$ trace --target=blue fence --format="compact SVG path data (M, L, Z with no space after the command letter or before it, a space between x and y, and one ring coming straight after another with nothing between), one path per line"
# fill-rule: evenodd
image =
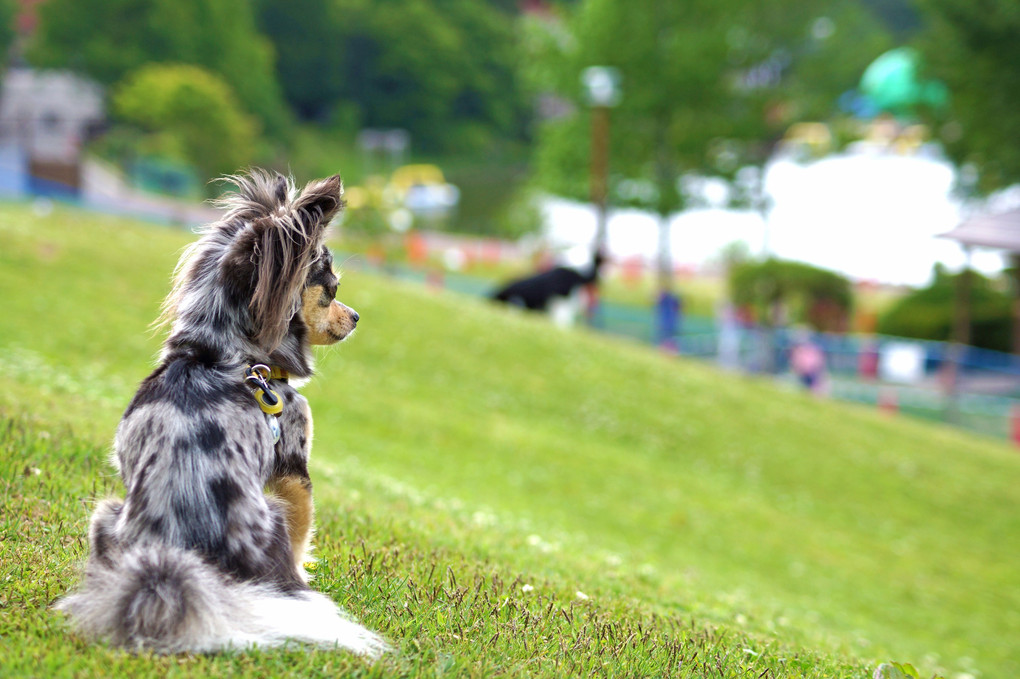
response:
M1014 423L1020 410L1020 356L946 343L887 336L811 333L796 329L770 329L758 326L719 325L714 318L684 315L679 334L668 349L685 356L718 363L724 369L772 377L795 386L799 382L790 362L795 346L808 340L820 349L824 362L824 392L830 397L951 424L990 436L1015 439ZM654 311L648 308L603 302L593 325L602 331L651 344L656 336ZM496 287L490 280L449 272L431 279L446 289L469 295L486 295ZM388 265L385 271L401 278L423 282L430 280L428 273L402 265Z
M679 353L717 362L723 367L759 374L769 374L791 382L797 381L791 359L798 344L809 341L818 347L824 360L824 392L834 398L872 405L932 420L948 422L977 432L1002 438L1015 438L1014 423L1020 404L1020 358L1014 355L939 342L915 340L889 336L806 333L796 330L770 330L754 326L736 329L684 333L677 340ZM726 339L727 332L736 334Z

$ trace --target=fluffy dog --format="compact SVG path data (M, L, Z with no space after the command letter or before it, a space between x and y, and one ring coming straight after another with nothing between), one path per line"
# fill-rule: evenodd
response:
M386 649L382 639L347 617L330 599L309 589L303 565L311 533L313 509L308 464L312 432L310 408L290 380L305 381L314 373L311 345L339 343L355 329L359 314L335 299L338 283L325 242L325 227L343 207L340 177L311 182L299 194L290 180L261 170L230 179L239 189L221 202L227 213L183 254L163 315L171 327L157 368L141 385L117 428L113 456L127 492L124 500L105 500L95 509L89 533L90 553L81 587L58 603L83 633L132 649L166 653L277 645L293 640L341 648L374 657Z

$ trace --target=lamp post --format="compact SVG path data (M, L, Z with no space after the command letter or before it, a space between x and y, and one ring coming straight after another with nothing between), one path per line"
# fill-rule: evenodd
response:
M609 154L609 110L620 102L620 76L618 70L612 67L592 66L583 70L581 79L592 113L591 136L590 198L596 210L596 231L593 247L593 253L605 254L608 236L607 213ZM597 278L588 286L589 301L587 312L589 323L593 323L596 317L598 308L598 283Z
M949 423L958 424L960 419L960 393L963 362L971 339L971 302L973 281L971 272L973 244L961 241L964 255L964 266L956 280L953 301L954 309L945 379L946 400L944 417ZM959 190L962 195L962 205L965 210L972 210L975 202L976 188L979 177L976 168L972 165L967 165L961 169L959 180Z

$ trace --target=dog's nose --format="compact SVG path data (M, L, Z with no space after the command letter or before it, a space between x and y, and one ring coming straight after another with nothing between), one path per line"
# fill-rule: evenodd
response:
M353 320L355 324L360 320L360 316L357 311L351 309L351 315Z

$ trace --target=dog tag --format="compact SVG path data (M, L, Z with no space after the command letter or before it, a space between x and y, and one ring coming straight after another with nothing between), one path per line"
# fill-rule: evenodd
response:
M266 414L266 420L273 437L274 445L279 442L281 435L281 429L278 418L274 415Z

